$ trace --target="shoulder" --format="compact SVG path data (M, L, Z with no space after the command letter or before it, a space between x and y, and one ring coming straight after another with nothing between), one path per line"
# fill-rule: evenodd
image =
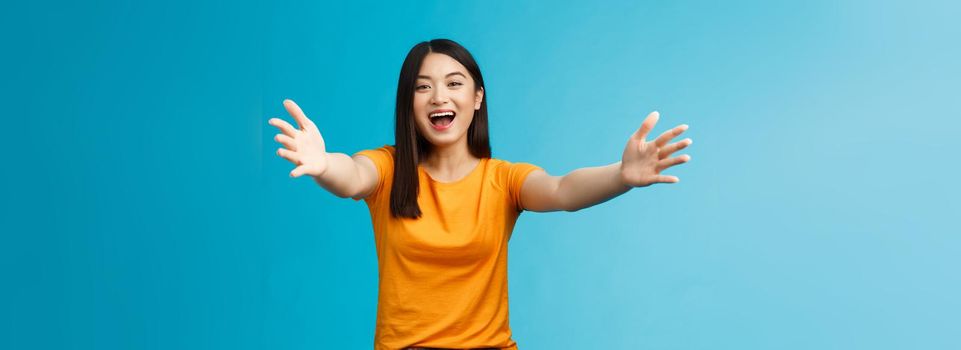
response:
M504 160L499 159L495 158L488 158L487 161L487 165L488 167L498 169L509 165L511 163Z
M541 167L531 163L525 162L513 162L501 159L494 158L490 158L489 163L491 167L504 171L512 172L521 171L528 171L530 170L541 169Z
M528 166L529 165L533 166L533 164L524 162L515 162L497 158L489 158L488 161L491 166L503 167L507 168L514 167Z
M353 154L352 157L364 156L364 157L368 158L376 164L381 164L385 165L388 161L392 162L395 155L395 150L394 146L390 145L384 145L377 148L361 150Z
M528 175L535 173L539 170L544 170L539 166L525 162L512 162L504 160L492 158L490 161L491 167L494 174L495 182L507 195L511 204L518 211L522 211L524 207L522 204L521 197L522 190L526 181L529 177Z
M508 186L519 187L528 174L537 170L543 170L540 166L525 162L513 162L501 159L491 158L488 163L490 168L494 173L500 183Z
M387 153L391 155L391 156L395 155L396 151L395 147L392 145L386 144L382 146L371 150L376 151L378 151Z
M360 180L363 184L363 188L368 189L363 193L368 193L372 196L376 196L384 188L390 185L391 180L394 167L394 147L390 145L383 145L381 147L359 151L351 155L358 167ZM355 197L356 200L361 197Z

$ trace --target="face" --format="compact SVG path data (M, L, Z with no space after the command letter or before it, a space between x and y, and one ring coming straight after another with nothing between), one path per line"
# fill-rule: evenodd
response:
M474 81L464 66L449 56L430 52L423 60L415 86L413 101L414 116L418 130L434 146L446 146L462 142L466 143L466 135L476 110L480 108L483 97L483 89L476 89Z

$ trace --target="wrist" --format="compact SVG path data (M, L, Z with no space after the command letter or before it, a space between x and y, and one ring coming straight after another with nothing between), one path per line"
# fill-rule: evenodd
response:
M320 166L321 170L314 174L310 174L317 180L320 181L324 180L325 175L326 175L331 167L330 164L330 160L331 154L324 152L322 166Z
M618 186L621 190L626 192L633 188L629 183L627 179L625 170L622 162L620 160L617 164L618 173L617 174L616 181Z

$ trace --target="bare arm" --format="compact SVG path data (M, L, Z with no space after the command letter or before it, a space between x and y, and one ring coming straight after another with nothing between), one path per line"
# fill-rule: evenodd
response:
M667 145L669 141L687 129L687 125L681 125L664 133L651 143L644 140L660 116L654 111L630 138L622 156L622 161L603 166L579 168L561 177L551 176L540 170L532 172L524 182L521 193L521 202L525 209L539 212L563 210L568 211L575 211L605 202L628 191L634 187L642 187L657 183L674 183L680 180L673 176L661 175L660 172L672 166L687 162L691 158L687 155L670 158L671 154L690 145L692 141L687 139Z
M604 166L579 168L563 176L552 176L541 170L536 170L527 177L522 188L521 201L526 210L538 212L562 211L575 211L596 205L629 191L632 188L622 183L620 176L620 162Z
M363 198L373 190L376 184L378 174L371 160L361 156L353 158L343 153L328 153L328 167L321 175L312 177L316 183L333 194L341 198L354 197Z
M359 156L355 159L343 153L327 153L325 143L317 127L292 100L285 100L284 105L287 110L295 119L299 128L294 127L282 119L276 118L270 119L269 124L278 128L282 133L275 135L275 140L286 147L277 149L277 154L297 166L291 171L290 176L297 177L310 174L319 185L338 197L344 198L348 197L365 196L376 186L378 173L372 161L365 157Z

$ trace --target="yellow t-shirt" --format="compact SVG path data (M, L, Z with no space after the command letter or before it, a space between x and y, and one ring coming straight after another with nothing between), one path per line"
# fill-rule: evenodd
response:
M374 350L401 349L406 347L475 348L492 347L517 350L509 325L507 275L507 244L517 218L522 210L519 203L521 186L527 175L540 167L526 163L514 163L484 157L471 173L462 179L448 183L436 181L418 164L419 188L418 202L422 215L419 219L395 218L390 213L390 192L392 187L394 146L386 145L376 149L365 150L355 153L370 158L377 167L380 179L376 189L364 199L370 210L379 267L379 288Z

